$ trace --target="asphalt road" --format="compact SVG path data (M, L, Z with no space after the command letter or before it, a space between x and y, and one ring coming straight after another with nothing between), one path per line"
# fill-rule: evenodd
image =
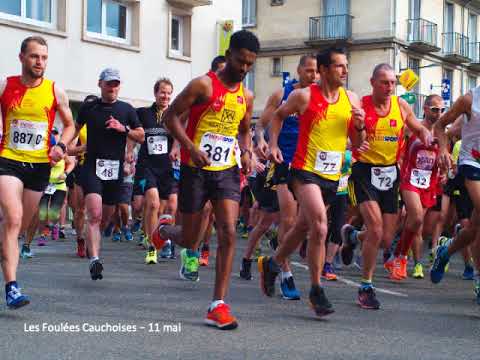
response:
M455 259L444 281L435 287L428 279L420 280L409 279L401 284L390 283L383 269L377 269L376 280L377 294L383 306L379 311L362 310L355 303L359 272L354 266L341 271L341 281L326 284L327 295L335 306L336 313L324 319L317 319L305 301L309 287L306 266L295 256L294 275L302 296L301 301L284 301L280 297L268 298L260 293L256 267L253 282L239 279L238 270L246 239L239 239L228 301L241 326L235 331L222 331L202 325L211 298L214 274L214 258L208 268L201 268L199 283L192 283L180 280L178 274L179 260L162 260L158 265L144 265L144 253L133 243L114 243L104 238L104 279L96 282L90 280L87 260L74 256L74 242L68 238L66 242L49 242L45 248L31 247L37 255L32 259L21 261L17 279L32 301L30 305L18 310L0 309L0 360L81 359L354 359L480 359L480 306L475 304L471 281L461 280L460 275L463 269L460 259Z

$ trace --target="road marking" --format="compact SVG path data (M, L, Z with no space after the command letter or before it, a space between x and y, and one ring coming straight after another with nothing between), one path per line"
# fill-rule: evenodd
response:
M375 290L380 293L383 293L388 294L393 296L404 297L408 297L408 295L399 292L381 288L375 287ZM358 288L361 284L351 280L350 280L341 276L337 275L337 280L345 284ZM305 265L298 262L297 262L292 261L291 264L297 267L301 268L305 270L308 270L308 266Z

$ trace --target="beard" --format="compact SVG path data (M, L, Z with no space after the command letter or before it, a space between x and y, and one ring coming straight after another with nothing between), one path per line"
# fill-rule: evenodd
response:
M243 81L245 77L245 75L241 75L241 74L237 72L229 66L227 65L225 68L226 73L227 73L229 78L233 81L238 83Z
M27 75L33 79L38 79L43 77L44 75L44 70L43 70L39 73L34 71L33 69L29 68L27 68L26 71Z

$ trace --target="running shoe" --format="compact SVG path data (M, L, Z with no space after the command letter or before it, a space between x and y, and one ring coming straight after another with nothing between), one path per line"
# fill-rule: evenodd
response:
M372 286L364 288L362 287L359 288L357 302L360 307L364 309L371 309L376 310L380 308L380 304L376 297L376 295L373 287Z
M274 262L272 258L266 256L262 256L258 258L258 264L257 264L261 282L261 288L265 295L271 297L275 294L275 281L277 276L281 271L279 266Z
M340 256L339 252L337 252L334 258L333 266L334 270L339 271L343 269L343 264L341 259Z
M391 274L393 272L394 266L394 259L392 256L391 258L387 260L384 264L385 271L386 270Z
M322 275L323 278L329 281L335 281L337 280L337 276L335 273L334 267L331 265L333 264L325 263L323 268Z
M430 271L430 277L431 281L435 284L439 283L442 279L444 275L446 266L449 262L448 247L444 245L439 245L436 250L434 261Z
M59 238L59 228L58 224L54 224L56 225L53 225L51 233L51 238L53 241L57 241Z
M103 235L103 236L108 238L108 237L112 236L112 234L114 227L114 225L115 224L111 223L105 228Z
M300 294L298 290L296 289L294 281L293 276L291 276L286 279L282 280L281 283L280 287L282 295L282 298L286 300L300 300Z
M77 256L83 258L86 256L85 240L82 238L78 238L77 241Z
M47 244L47 237L45 235L41 235L38 239L37 242L37 246L41 247L42 246L46 246Z
M133 241L133 235L131 231L128 227L124 227L123 226L122 231L124 237L127 242Z
M344 224L341 229L341 237L343 245L341 249L341 254L342 260L345 265L349 265L352 263L354 252L358 242L356 235L357 231L353 226L349 224Z
M113 232L112 241L115 242L120 242L122 234L121 231L115 231Z
M220 303L212 309L209 308L207 315L204 321L207 325L214 326L222 330L232 330L238 327L238 323L235 317L231 313L230 306L224 303Z
M150 247L146 254L145 261L146 264L157 264L157 250L152 246L150 246Z
M145 236L145 235L142 229L139 230L139 235L137 239L137 246L142 246L143 248L143 243Z
M393 280L397 281L401 281L407 278L407 258L405 257L396 257L394 260L394 264L393 269L390 275L390 279Z
M21 249L20 256L22 259L26 259L31 258L33 257L33 253L32 253L30 248L29 245L25 244L23 244Z
M424 277L423 266L421 263L417 263L414 268L412 275L413 278L418 279L423 279Z
M251 269L252 260L250 259L243 258L240 270L240 278L247 280L252 280Z
M175 245L172 241L171 246L171 252L170 259L176 259L175 250Z
M323 288L318 286L316 287L312 287L310 291L309 297L310 305L315 312L317 316L322 317L330 314L334 312L333 306L329 301L326 296Z
M89 268L92 280L99 280L103 279L102 270L103 272L103 266L101 262L98 259L91 262Z
M464 270L463 274L462 275L462 279L465 280L474 280L474 269L470 264L466 264Z
M163 226L168 225L172 225L173 223L173 217L170 215L166 214L159 216L159 219L158 224L156 228L153 232L152 237L150 240L153 246L158 250L162 249L165 243L168 239L165 239L161 236L160 231Z
M13 309L17 309L24 306L29 304L30 300L27 296L22 294L20 288L16 282L14 282L14 283L7 286L6 287L6 303L9 308Z
M132 233L136 233L140 230L141 226L141 224L142 220L140 219L135 219L135 220L132 226Z
M195 282L199 282L199 275L198 271L199 265L199 259L198 252L194 252L195 254L189 257L187 249L182 249L180 254L181 258L181 267L179 273L182 279L191 281Z
M209 247L207 246L203 246L201 251L200 256L199 262L200 266L208 266L209 260Z
M164 259L166 258L170 258L171 256L171 240L167 240L167 241L161 250L160 255L160 257Z
M65 230L63 226L60 226L59 233L59 239L60 239L64 240L66 237Z

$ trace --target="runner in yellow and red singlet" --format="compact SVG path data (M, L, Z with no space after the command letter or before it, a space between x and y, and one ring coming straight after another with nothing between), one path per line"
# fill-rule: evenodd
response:
M362 99L362 106L366 113L365 124L367 133L368 149L353 152L357 160L352 167L352 174L349 181L351 189L350 195L354 206L358 205L367 230L360 234L350 225L345 225L342 229L343 248L341 252L343 261L346 265L351 263L358 236L362 242L362 280L358 295L358 304L364 309L379 309L380 304L376 297L372 282L378 249L383 243L384 249L389 249L396 229L398 220L399 180L399 170L397 166L397 161L403 146L403 132L406 125L426 146L430 145L432 134L415 117L411 108L404 100L392 95L396 85L396 78L393 68L387 64L380 64L375 67L371 78L372 94ZM393 264L393 258L386 263L386 267L391 271Z
M229 49L226 54L226 67L217 73L210 72L206 75L192 80L167 110L163 118L167 127L182 146L181 161L181 173L179 187L179 209L182 216L183 227L172 227L168 218L160 219L160 240L154 235L151 240L158 249L167 238L186 248L181 253L181 267L180 276L187 280L198 281L198 263L199 255L197 249L200 241L199 234L202 223L203 208L207 200L211 201L216 219L218 243L215 286L213 299L204 322L222 329L234 329L239 325L224 300L226 294L234 256L236 233L236 222L239 210L240 192L240 179L239 168L240 164L244 172L250 172L251 152L250 119L252 115L253 95L243 87L242 81L255 62L259 47L259 41L253 33L246 31L239 31L232 35ZM189 110L188 127L184 129L179 116Z
M317 65L322 81L306 88L295 90L281 106L274 112L270 133L270 150L272 160L277 164L283 163L283 156L278 144L278 136L282 127L283 120L292 114L299 114L299 131L298 140L291 167L291 186L299 205L299 212L294 226L287 232L273 257L260 257L258 261L262 289L266 296L273 296L275 291L275 280L288 256L294 252L309 233L307 255L311 281L311 288L309 296L310 303L317 316L328 315L334 311L321 286L321 274L324 267L327 230L327 208L335 200L348 139L349 137L354 146L358 146L365 140L364 112L360 107L360 102L357 96L344 88L348 73L346 56L341 49L327 49L317 55Z
M22 66L22 75L0 79L0 99L2 128L3 132L0 145L0 204L3 220L0 236L3 257L2 266L5 284L7 306L11 308L19 308L29 303L29 298L21 293L16 280L16 272L19 257L18 238L19 233L28 227L33 216L37 211L40 199L49 182L51 164L55 164L63 158L66 152L66 146L72 139L74 131L73 119L69 106L67 95L54 82L43 77L48 58L48 46L43 38L37 36L26 38L22 43L19 56ZM50 136L57 111L63 124L63 131L60 141L54 146L50 146Z

